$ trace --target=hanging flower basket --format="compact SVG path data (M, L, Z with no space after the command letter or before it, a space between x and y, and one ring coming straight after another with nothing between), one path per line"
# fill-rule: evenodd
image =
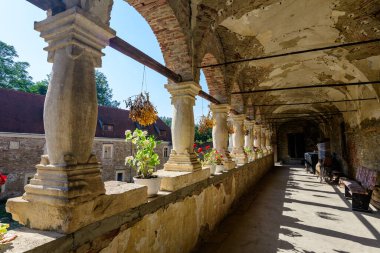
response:
M244 125L243 129L245 137L246 136L250 135L249 134L249 131L247 127Z
M228 129L228 133L230 134L234 134L235 132L234 128L231 122L228 122L227 125Z
M214 125L214 121L212 117L210 111L207 116L201 116L199 123L199 129L198 127L199 133L203 133L207 132L208 129L212 129L213 125Z
M126 107L130 109L129 117L133 120L131 121L137 122L141 125L143 126L147 126L152 124L155 123L158 117L156 109L150 101L149 98L149 93L147 92L143 92L138 95L134 97L134 99L131 98L133 97L128 98L125 102L126 103Z

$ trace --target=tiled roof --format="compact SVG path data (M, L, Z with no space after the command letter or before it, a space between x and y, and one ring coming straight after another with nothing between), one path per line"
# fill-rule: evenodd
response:
M44 134L43 117L43 109L45 96L17 91L12 90L0 89L0 132L27 133ZM96 137L119 138L125 138L125 131L128 129L133 131L139 125L129 119L129 110L100 106L98 108L98 120L96 132ZM171 142L171 132L169 127L160 119L153 125L147 127L149 134L154 135L161 140ZM113 131L104 131L107 127L112 125Z

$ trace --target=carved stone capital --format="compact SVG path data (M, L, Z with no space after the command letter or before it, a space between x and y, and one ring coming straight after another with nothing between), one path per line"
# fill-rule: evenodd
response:
M210 108L213 113L213 114L222 113L228 114L231 108L232 107L228 104L212 104L211 103Z
M36 22L34 28L41 33L41 37L49 44L45 49L48 53L48 61L53 63L55 52L60 49L65 48L68 55L74 59L80 57L83 53L87 53L93 56L95 67L101 67L101 56L103 56L101 50L109 44L109 40L115 36L116 32L102 23L97 22L80 8L78 7L74 7L63 12L53 16L50 16L46 19L40 22Z
M171 84L166 84L165 87L171 95L172 104L175 105L177 101L179 101L185 103L189 100L192 104L191 105L193 106L195 102L195 98L199 93L200 89L201 91L201 86L198 84L192 81L188 81L186 82L177 83Z

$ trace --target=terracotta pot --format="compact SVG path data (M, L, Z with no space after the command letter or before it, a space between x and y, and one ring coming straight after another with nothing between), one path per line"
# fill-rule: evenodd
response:
M224 170L224 165L215 165L216 167L215 173L222 173Z
M148 195L149 197L156 196L160 188L161 180L161 178L152 178L146 179L133 177L134 183L140 185L146 186L148 187L147 192L148 190Z

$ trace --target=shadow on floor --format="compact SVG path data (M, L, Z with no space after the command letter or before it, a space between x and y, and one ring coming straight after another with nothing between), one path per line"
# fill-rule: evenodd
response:
M306 253L337 252L341 253L350 252L380 252L380 224L374 225L373 221L379 221L380 213L358 213L352 211L350 202L345 199L342 193L336 186L319 183L317 178L309 177L310 181L302 179L307 175L301 167L277 166L272 171L268 173L252 191L242 201L240 206L232 213L223 220L219 226L194 252L201 253L254 253L299 252Z

